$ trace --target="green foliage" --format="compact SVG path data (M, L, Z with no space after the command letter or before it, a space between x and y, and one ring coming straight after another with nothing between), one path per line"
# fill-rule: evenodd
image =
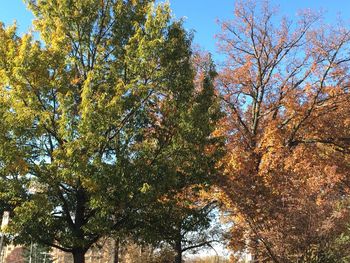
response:
M217 213L216 204L212 203L207 204L192 202L190 205L189 202L176 203L176 201L172 200L163 203L157 207L153 207L148 211L149 213L145 221L143 226L141 226L141 231L147 231L140 234L142 240L157 246L161 247L165 245L170 246L176 253L195 252L204 248L209 248L216 242L222 241L222 230L217 226L213 227L212 225L215 219L215 213Z
M41 41L36 41L29 33L21 37L17 36L15 26L7 28L0 26L0 67L0 113L3 123L0 129L0 196L2 201L12 206L12 222L10 229L18 243L27 243L31 240L76 254L83 253L100 238L106 235L127 233L134 225L145 206L172 192L176 192L194 183L209 183L209 178L214 173L215 153L205 150L217 146L218 140L210 137L218 116L212 86L197 93L193 83L195 73L191 60L191 37L184 30L180 22L171 22L170 10L167 4L154 5L153 1L91 0L30 0L28 5L35 15L35 29L40 33Z
M193 63L196 68L196 90L191 102L190 114L184 115L179 121L181 136L177 139L176 146L182 145L179 154L171 160L175 170L180 171L185 177L177 176L171 177L175 179L171 184L172 188L160 198L158 202L152 203L143 211L142 221L135 225L133 233L139 243L149 243L156 247L171 247L177 256L181 256L183 252L188 251L194 252L204 247L210 247L213 242L221 241L221 233L219 228L213 228L209 230L215 216L216 202L202 199L202 193L208 190L211 183L217 172L216 161L222 155L220 138L207 137L213 133L217 121L221 116L219 105L214 95L213 82L216 73L210 57L205 57L195 54ZM170 158L170 154L165 157ZM162 163L166 163L165 159Z

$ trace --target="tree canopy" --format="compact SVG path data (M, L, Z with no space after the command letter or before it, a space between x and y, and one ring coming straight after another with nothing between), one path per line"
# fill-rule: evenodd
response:
M163 195L194 183L207 183L215 165L214 154L206 149L217 144L217 139L210 137L218 107L213 107L213 92L195 89L194 84L195 71L192 65L191 37L182 27L181 22L171 20L168 4L155 5L152 1L93 0L85 1L54 0L44 1L26 1L36 17L34 23L40 37L39 41L30 33L21 37L16 34L16 27L0 27L0 41L5 44L0 47L0 106L3 123L1 127L1 183L7 190L1 194L13 205L11 229L18 243L34 241L73 253L74 262L83 262L85 253L100 237L124 231L132 226L144 207L156 201Z
M232 231L232 245L238 251L248 250L257 261L267 258L272 262L310 262L316 258L323 262L321 256L332 242L345 230L349 221L348 204L350 134L349 123L349 61L350 33L349 29L340 24L331 28L322 25L320 14L307 11L301 13L299 20L295 23L287 18L278 19L280 14L266 2L245 1L236 3L234 20L222 22L222 34L218 35L219 44L223 53L227 55L227 61L223 67L217 82L217 94L222 100L226 115L217 132L227 138L227 155L222 161L225 166L225 171L218 181L226 195L235 223Z

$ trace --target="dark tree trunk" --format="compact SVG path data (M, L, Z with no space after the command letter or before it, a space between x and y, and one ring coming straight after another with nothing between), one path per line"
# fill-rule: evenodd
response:
M176 252L175 263L182 263L182 252Z
M175 263L182 263L182 248L181 241L176 243L175 252L176 252Z
M111 263L119 263L119 239L113 239L112 242L112 252Z
M85 263L85 251L81 249L76 249L78 250L73 250L72 255L73 253L73 262L76 263Z
M72 230L75 236L73 237L76 239L84 241L84 233L83 229L85 222L85 216L87 199L85 191L81 186L79 186L76 192L76 199L75 216L74 225ZM72 252L73 256L73 262L76 263L85 263L85 254L88 249L90 246L88 247L78 247L74 248Z

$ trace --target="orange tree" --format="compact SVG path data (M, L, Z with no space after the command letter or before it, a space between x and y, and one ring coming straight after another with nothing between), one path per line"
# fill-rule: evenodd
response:
M236 4L233 20L221 22L222 33L218 35L220 48L227 58L223 66L216 84L217 94L222 100L226 115L216 132L226 137L227 154L222 162L226 170L217 182L224 191L234 219L232 231L232 245L238 251L248 251L255 259L276 262L309 262L313 260L324 261L329 248L344 229L348 221L349 163L350 128L349 109L350 103L349 84L349 63L350 31L339 23L333 27L321 26L321 17L308 11L300 13L299 20L295 23L286 18L279 19L278 13L265 2L257 5L252 1L243 1Z

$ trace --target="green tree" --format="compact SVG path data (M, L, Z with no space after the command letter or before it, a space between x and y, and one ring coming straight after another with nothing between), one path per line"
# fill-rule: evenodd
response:
M204 247L211 247L214 242L219 242L223 241L222 234L222 230L217 227L213 227L212 224L218 211L218 203L213 201L213 197L207 198L202 197L204 192L212 190L208 187L217 174L218 167L215 167L215 160L219 160L222 155L222 139L212 137L215 144L203 150L212 154L203 155L203 152L182 152L182 155L193 164L199 164L188 172L194 174L202 169L204 174L207 170L206 180L192 180L193 184L186 188L186 181L178 181L174 189L161 197L159 201L150 206L144 210L145 214L142 218L146 218L140 224L135 226L136 232L141 231L136 236L142 242L150 243L156 247L171 247L174 252L174 262L181 263L184 252L195 251ZM200 141L202 145L209 145L202 141L206 134L212 134L216 127L216 123L221 117L219 102L215 96L213 83L216 75L216 72L210 55L196 52L193 58L193 64L196 71L195 83L196 89L196 95L191 108L192 114L187 117L191 119L187 122L193 124L186 132L189 137L189 141ZM180 162L173 162L180 170L183 162L180 158ZM204 163L208 166L203 171ZM200 162L196 159L204 159ZM211 194L204 194L207 196Z
M182 200L176 200L180 202L178 204L175 200L164 202L163 207L153 208L153 216L149 216L149 229L146 229L148 235L144 235L147 239L160 247L164 247L170 246L174 252L174 262L179 263L183 262L183 254L186 252L196 252L200 249L207 248L212 248L213 244L223 242L222 229L217 225L213 225L215 217L218 213L218 208L215 203L201 204L198 202L193 201L191 204Z
M78 0L32 0L27 2L35 17L35 28L40 34L40 41L36 41L30 33L19 38L15 26L8 28L0 27L0 106L0 112L4 124L1 128L1 139L0 154L1 185L14 188L6 200L14 206L10 229L18 243L27 243L31 240L72 253L75 263L84 262L84 254L101 237L128 232L128 227L132 227L146 205L155 201L165 194L193 183L206 183L215 165L212 156L216 153L206 150L216 145L218 141L210 136L211 130L206 122L215 122L206 116L212 110L208 102L213 94L199 95L194 86L194 71L191 61L191 38L184 30L180 22L172 22L168 5L155 6L151 0Z

